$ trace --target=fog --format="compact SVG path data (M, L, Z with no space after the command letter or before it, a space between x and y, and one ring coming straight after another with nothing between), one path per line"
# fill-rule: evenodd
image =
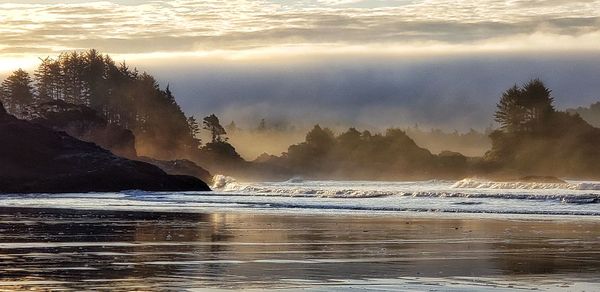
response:
M152 72L163 85L170 84L172 90L186 113L200 116L215 113L226 123L233 120L240 126L255 125L262 119L286 119L300 127L307 128L316 123L332 126L354 126L365 128L407 127L417 124L424 127L466 131L472 128L483 130L491 125L496 103L502 91L514 84L534 78L541 78L552 89L559 109L590 104L600 98L600 86L596 74L600 69L600 55L591 53L575 55L562 54L536 55L465 55L450 57L437 56L433 57L414 56L385 58L362 56L299 58L256 61L187 59L147 62L141 60L134 62L140 69Z

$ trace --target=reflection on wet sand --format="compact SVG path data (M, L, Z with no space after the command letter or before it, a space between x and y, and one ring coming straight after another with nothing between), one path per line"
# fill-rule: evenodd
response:
M43 289L82 290L86 289L141 290L204 288L270 288L331 287L337 285L394 285L448 279L450 285L461 279L478 279L483 288L490 284L485 279L501 279L494 287L522 285L536 288L537 282L555 287L577 287L579 280L587 283L584 288L597 284L600 273L600 221L563 219L543 220L447 218L320 216L228 214L191 214L87 211L40 209L17 209L5 208L0 210L0 290Z

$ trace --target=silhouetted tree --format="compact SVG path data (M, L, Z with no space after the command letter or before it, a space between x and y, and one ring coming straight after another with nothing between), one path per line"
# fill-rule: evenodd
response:
M556 111L553 105L554 99L551 95L551 90L547 88L543 82L538 79L533 79L523 86L523 106L527 109L529 126L528 126L530 131L546 131L546 125L549 121L550 115Z
M195 117L191 116L187 119L189 127L190 133L196 140L197 142L196 148L197 147L201 145L201 139L197 137L200 135L201 130L200 126Z
M501 125L501 129L509 133L528 132L540 132L545 130L550 116L555 110L552 104L553 100L550 90L546 87L542 81L538 79L534 79L520 87L516 85L504 92L497 106L497 110L495 114L495 120Z
M203 128L209 131L211 135L212 144L213 143L227 141L227 138L223 138L222 136L227 134L227 133L220 123L220 122L217 116L213 114L211 114L211 115L204 118L203 121Z
M34 74L36 84L37 88L38 94L37 98L39 102L43 102L53 100L57 100L62 98L62 92L61 88L62 78L62 74L59 61L48 57L42 60L41 58L41 63L38 67Z
M8 112L19 116L26 107L32 104L34 98L32 80L29 74L21 69L16 70L4 80L0 86L0 97Z
M521 105L521 101L523 93L521 89L516 85L515 85L504 92L497 106L497 110L495 114L495 119L500 125L502 129L508 132L517 132L521 131L525 123L525 108Z

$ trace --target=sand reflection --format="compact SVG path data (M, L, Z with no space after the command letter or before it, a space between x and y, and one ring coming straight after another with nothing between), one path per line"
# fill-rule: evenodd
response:
M426 279L493 278L533 285L536 279L540 281L561 278L573 285L580 279L593 279L600 271L600 220L526 220L377 217L222 214L191 214L81 211L40 209L16 209L4 208L2 212L0 243L0 290L41 289L73 289L151 290L165 288L182 289L203 287L236 288L293 288L378 279Z

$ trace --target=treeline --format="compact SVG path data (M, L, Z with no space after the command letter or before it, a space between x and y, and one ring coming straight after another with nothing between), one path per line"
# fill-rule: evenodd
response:
M568 109L567 112L573 114L577 114L581 116L584 120L590 124L595 127L600 127L600 101L590 105L589 107L580 107L573 109Z
M490 127L486 128L484 132L482 132L472 129L463 133L457 131L447 132L440 129L434 129L424 130L417 126L404 129L407 135L413 139L419 145L435 153L439 153L446 150L458 152L471 157L482 156L491 146L491 141L488 135L494 130Z
M361 132L353 128L336 136L330 129L316 126L307 134L304 142L289 147L287 152L280 156L263 155L257 159L258 163L279 167L279 171L286 170L297 175L302 175L307 177L365 179L455 178L474 175L479 175L507 179L513 179L525 176L554 176L580 178L600 178L600 130L586 123L579 115L555 110L552 93L541 80L534 79L521 86L516 85L504 92L497 106L495 118L501 128L490 133L491 149L482 157L468 158L457 152L443 151L438 155L432 154L429 150L420 147L409 135L410 131L403 131L399 129L389 129L383 134L373 133L366 131ZM472 132L462 137L480 138L480 134ZM456 132L457 138L462 136Z
M419 147L403 130L390 128L384 134L362 131L352 128L336 136L330 129L316 125L306 136L305 142L290 146L287 152L280 157L264 155L258 158L257 162L269 165L274 165L297 175L313 178L364 179L381 179L451 177L456 178L464 176L467 170L467 158L459 153L445 151L438 155L434 155L426 149Z
M89 50L85 52L74 52L62 53L56 58L45 58L32 75L22 70L17 70L3 81L0 90L0 99L5 106L8 112L20 118L32 119L36 117L35 106L54 101L63 101L70 104L84 105L94 110L109 123L131 130L135 134L137 150L143 155L166 159L173 159L198 148L199 142L189 125L188 120L176 102L168 86L164 90L160 88L155 78L149 74L130 68L124 63L118 64L107 55L100 54L97 50Z

